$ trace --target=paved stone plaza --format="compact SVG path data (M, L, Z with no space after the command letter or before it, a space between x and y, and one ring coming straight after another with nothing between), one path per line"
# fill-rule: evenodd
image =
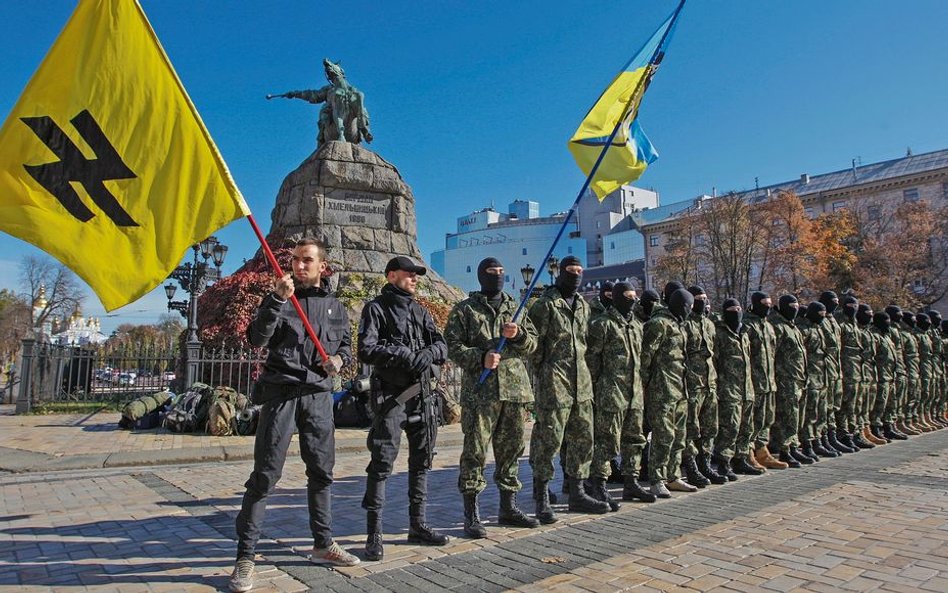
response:
M603 516L570 515L559 505L560 523L536 530L497 528L497 491L489 488L482 501L491 537L477 541L461 538L461 503L456 488L460 435L457 425L445 428L431 481L430 522L456 537L446 548L408 546L405 459L399 459L399 473L390 480L385 561L335 570L310 565L304 473L298 457L290 457L280 489L271 499L259 558L257 591L479 591L948 591L948 431L939 431L798 470L776 471L650 505L626 503L619 512ZM0 417L0 467L10 470L0 474L0 591L202 591L225 590L235 548L233 523L250 465L245 456L249 439L117 431L115 414L90 416ZM339 430L340 451L334 489L334 530L339 543L361 554L364 514L360 508L366 455L357 446L365 433ZM152 454L163 465L129 465ZM522 461L521 478L529 484L529 465ZM532 509L526 492L520 502Z

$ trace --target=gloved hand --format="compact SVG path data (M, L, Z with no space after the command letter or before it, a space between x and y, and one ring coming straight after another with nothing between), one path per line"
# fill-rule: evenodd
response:
M409 367L412 365L414 358L414 353L407 346L398 346L392 354L392 362L398 366Z
M414 353L411 365L411 369L412 373L419 375L430 367L433 362L434 358L433 354L429 348L425 348Z

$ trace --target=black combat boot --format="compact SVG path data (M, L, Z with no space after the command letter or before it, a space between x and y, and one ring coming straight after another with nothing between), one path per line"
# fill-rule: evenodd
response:
M478 539L485 538L488 532L481 522L479 515L478 493L463 493L464 515L464 525L463 529L465 534L472 538Z
M585 491L582 479L575 478L571 477L568 483L569 487L569 497L568 508L570 512L576 512L594 514L604 514L610 511L610 505L604 501L598 501L589 496Z
M365 556L368 561L378 561L382 560L384 555L381 514L374 511L367 511L367 536L365 546Z
M712 483L704 474L700 472L695 460L694 457L689 457L684 459L681 466L688 483L699 488L704 488Z
M821 459L819 457L813 449L813 440L809 441L805 441L802 445L799 450L803 456L809 457L813 462L817 462Z
M840 457L842 454L842 452L833 447L830 442L828 434L823 434L819 441L822 445L822 447L830 453L832 457Z
M410 525L407 539L408 543L436 546L442 546L448 544L450 539L447 535L441 534L432 529L425 523L413 523Z
M811 441L811 450L819 457L830 458L834 458L839 456L839 454L826 448L824 444L820 438L816 438Z
M870 429L871 434L881 441L885 444L887 444L892 441L884 436L883 430L883 426L877 426L873 425Z
M847 441L848 434L843 431L834 429L829 429L828 436L829 444L836 450L844 454L855 452L855 448Z
M539 521L533 518L528 517L517 505L517 491L500 490L500 506L498 516L498 524L506 526L531 528L535 528L539 526Z
M585 486L589 496L598 501L606 502L612 512L618 511L621 505L613 499L609 491L606 486L606 479L602 478L591 478L586 481Z
M552 524L558 521L550 505L549 488L549 482L536 479L533 480L533 496L535 503L535 515L541 524Z
M717 485L721 485L727 483L728 479L726 476L723 476L713 469L710 463L710 455L706 453L701 453L698 457L698 469L710 482Z
M641 500L642 502L652 503L656 501L656 496L638 486L639 485L635 475L630 476L625 476L622 498L625 501Z
M731 460L731 467L734 473L748 475L762 475L766 470L758 468L750 464L746 456L740 456Z
M410 524L407 539L409 543L438 546L446 545L450 541L449 537L432 530L426 523L425 515L427 492L427 473L423 471L414 471L410 470L408 479L409 511Z
M789 468L800 468L801 464L796 458L791 455L789 451L785 451L781 450L778 455L778 460L783 462L787 464Z
M885 423L883 427L883 431L882 433L885 438L889 440L906 440L908 437L895 429L891 423Z
M717 468L717 473L725 477L729 481L737 481L738 477L731 467L731 459L719 456L715 456L715 460Z
M814 463L814 459L804 454L801 450L794 446L791 446L789 450L789 455L801 464L806 465L810 465Z
M860 450L867 449L871 449L875 447L875 445L867 440L863 435L861 431L854 431L851 439L854 445Z

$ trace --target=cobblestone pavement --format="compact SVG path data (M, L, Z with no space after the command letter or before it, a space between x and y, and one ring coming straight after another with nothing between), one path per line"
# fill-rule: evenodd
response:
M392 591L620 591L948 591L948 429L796 470L776 471L649 505L626 503L619 512L597 517L569 514L559 505L560 523L534 530L496 527L497 493L491 486L483 495L482 507L491 536L483 541L462 538L460 499L456 489L458 446L449 442L440 450L430 482L429 522L455 538L443 549L408 545L405 460L402 456L388 486L385 561L335 570L310 565L304 471L298 458L290 458L278 491L271 498L259 553L257 591L323 590L353 592ZM235 550L233 522L251 463L245 461L0 475L0 591L209 591L225 589ZM341 545L361 554L364 514L359 505L364 485L365 452L339 455L334 488L334 532ZM529 484L529 465L521 463L521 478ZM525 493L520 502L532 509Z

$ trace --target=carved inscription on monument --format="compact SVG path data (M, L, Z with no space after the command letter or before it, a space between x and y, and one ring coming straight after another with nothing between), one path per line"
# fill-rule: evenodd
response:
M334 192L332 197L326 196L325 201L325 223L350 226L356 225L382 229L389 229L390 223L391 198L379 198L367 193L351 191L344 192ZM344 199L339 199L341 193Z

